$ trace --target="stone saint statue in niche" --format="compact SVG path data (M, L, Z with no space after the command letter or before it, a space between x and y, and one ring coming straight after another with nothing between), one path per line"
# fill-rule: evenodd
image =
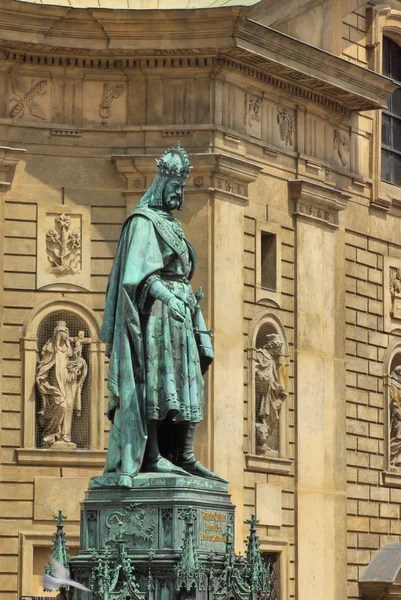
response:
M42 400L42 404L39 415L44 426L43 437L43 446L58 448L76 448L75 444L71 442L71 429L74 410L78 418L81 414L81 397L82 387L87 375L87 364L82 355L82 343L87 343L89 338L84 338L84 333L80 331L77 338L71 338L65 321L58 321L55 328L51 339L47 341L42 350L42 356L37 368L36 383Z
M279 447L279 423L281 407L287 396L283 386L280 382L277 370L277 355L282 346L282 338L277 334L270 334L266 336L266 344L256 350L256 363L255 367L256 385L256 398L258 407L257 417L257 421L255 425L256 432L256 454L261 455L274 451L278 453Z
M195 296L190 284L197 260L196 252L186 238L179 220L173 214L173 210L182 210L184 186L191 167L186 153L178 141L175 146L167 150L157 162L157 173L150 187L123 225L116 256L109 279L101 338L107 345L107 352L110 357L108 384L110 395L108 415L112 423L111 427L104 475L93 479L91 485L113 485L130 487L139 471L163 474L193 475L225 481L204 466L195 458L194 449L195 433L204 411L204 374L213 360L213 349L199 305L200 295Z
M394 467L401 467L401 366L395 367L390 376L390 456L390 464Z

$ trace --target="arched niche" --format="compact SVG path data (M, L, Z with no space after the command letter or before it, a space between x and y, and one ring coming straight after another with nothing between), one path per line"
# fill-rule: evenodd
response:
M248 466L254 463L260 466L256 470L262 470L263 461L267 464L288 456L288 363L289 357L287 336L284 328L280 320L275 314L264 309L257 314L251 323L248 336L248 441L248 455L255 458L248 460Z
M395 342L389 346L385 353L383 365L384 369L384 384L383 388L384 394L385 420L385 469L397 472L401 477L401 340Z
M71 335L77 335L81 331L87 341L83 346L83 355L88 365L88 376L83 388L86 395L84 413L87 420L87 430L76 435L78 449L93 450L103 450L103 391L104 369L104 345L99 338L100 325L95 314L90 308L77 301L66 299L46 301L36 307L31 311L23 325L21 343L23 381L22 386L22 397L23 417L22 448L39 450L37 426L37 412L38 396L35 383L38 362L43 345L49 338L57 321L65 321L71 330ZM48 448L41 452L49 452Z

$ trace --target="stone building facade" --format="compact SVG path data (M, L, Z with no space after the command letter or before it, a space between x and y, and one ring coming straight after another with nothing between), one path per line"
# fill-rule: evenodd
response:
M182 223L200 258L194 284L205 290L204 311L214 335L215 363L208 377L207 414L197 443L200 459L228 479L237 514L236 544L240 550L250 515L256 513L262 549L273 560L276 599L341 600L375 597L365 570L382 548L401 541L401 467L397 460L398 368L401 364L401 172L400 159L401 1L327 0L243 0L194 2L145 0L0 0L0 245L1 377L0 600L41 595L40 574L48 558L54 529L53 514L60 508L68 517L65 527L71 552L78 546L79 505L90 477L102 471L109 425L105 417L107 364L99 334L106 286L122 222L152 181L157 156L180 139L194 167L187 184ZM87 367L80 391L81 412L72 416L71 440L46 440L36 376L41 351L57 327L65 328Z

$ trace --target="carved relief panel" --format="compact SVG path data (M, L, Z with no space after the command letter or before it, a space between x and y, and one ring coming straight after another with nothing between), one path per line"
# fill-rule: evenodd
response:
M38 206L37 263L37 289L45 288L57 290L69 289L90 290L90 213L88 207L71 207L63 205L57 205L52 207Z
M290 147L294 145L295 116L293 112L289 109L278 106L277 109L277 122L279 134L280 139L283 144Z
M401 330L401 259L390 257L384 257L384 270L383 274L384 278L384 325L385 331Z
M246 118L246 133L251 136L259 139L261 138L262 124L262 99L255 95L247 94L245 99L246 103L246 108L245 112Z
M51 105L50 82L48 77L44 76L32 77L34 76L13 72L15 73L9 75L8 98L8 116L13 119L41 122L46 122L50 120L51 116Z
M120 124L125 124L127 119L126 98L127 100L127 84L123 81L103 81L85 80L83 87L83 122L87 123L107 125Z
M334 162L340 165L341 167L346 168L350 166L350 143L349 134L339 129L334 129L333 136Z

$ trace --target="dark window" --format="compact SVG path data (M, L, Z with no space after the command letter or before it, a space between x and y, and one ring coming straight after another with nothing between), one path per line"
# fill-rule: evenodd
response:
M396 185L401 186L401 47L389 38L383 36L383 74L399 83L400 88L395 91L388 101L388 109L383 110L382 119L382 171L381 176L382 180Z
M277 250L276 235L266 232L261 232L261 288L267 289L275 291L277 288L277 275L276 264Z

